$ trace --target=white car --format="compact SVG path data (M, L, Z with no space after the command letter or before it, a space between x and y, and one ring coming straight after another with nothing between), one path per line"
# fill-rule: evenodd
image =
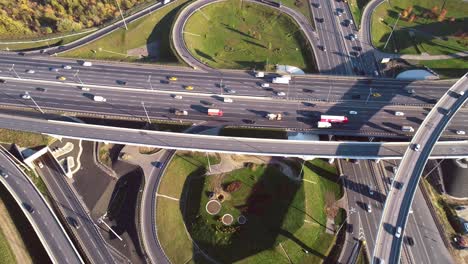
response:
M29 69L25 72L29 74L34 74L35 72L35 70Z
M174 95L173 98L176 99L181 99L184 98L180 95Z
M223 101L226 103L233 103L233 100L230 98L223 98Z
M269 83L262 83L261 86L262 88L266 88L270 87Z
M63 67L62 65L63 69L69 70L72 69L72 66L68 65L63 65Z
M277 94L276 92L277 96L283 96L287 95L283 92L277 92Z
M6 172L2 171L0 171L0 175L6 179L7 177L8 179L8 174Z
M21 98L24 99L31 99L31 96L27 93L25 93L21 95Z
M396 230L395 235L396 238L400 238L401 236L402 229L399 225Z
M418 151L416 152L420 151L420 146L421 148L420 144L414 144L414 151Z
M461 130L457 130L456 133L458 135L464 135L467 133L465 131Z
M404 116L404 112L396 111L395 114L395 116Z
M358 114L357 111L349 111L349 114L353 115L357 115Z
M90 91L90 88L89 87L85 87L84 86L80 87L81 90L86 91Z
M370 213L372 212L372 209L370 204L367 204L367 212Z
M43 168L44 166L42 162L40 160L38 163L39 168Z

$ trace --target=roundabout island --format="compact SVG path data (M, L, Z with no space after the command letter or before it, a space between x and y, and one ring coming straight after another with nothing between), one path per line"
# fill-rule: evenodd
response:
M276 64L296 66L305 72L316 72L314 54L309 41L303 30L291 16L278 8L255 1L228 0L226 1L198 1L189 5L180 12L178 18L173 27L173 47L181 59L193 67L207 69L215 68L220 69L242 69L273 70Z
M289 259L294 263L319 263L326 259L334 243L336 226L341 225L343 218L342 211L337 208L335 203L341 196L340 186L335 182L336 169L325 161L318 159L306 162L301 171L301 163L294 159L273 158L261 159L253 156L231 155L210 155L211 173L205 156L201 154L178 152L169 165L159 187L156 217L158 228L158 236L165 253L172 263L209 263L286 263ZM226 170L226 161L237 165Z

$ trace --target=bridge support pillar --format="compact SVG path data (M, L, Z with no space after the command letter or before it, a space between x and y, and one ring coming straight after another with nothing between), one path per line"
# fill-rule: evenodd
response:
M334 162L335 158L330 158L328 162L331 164Z

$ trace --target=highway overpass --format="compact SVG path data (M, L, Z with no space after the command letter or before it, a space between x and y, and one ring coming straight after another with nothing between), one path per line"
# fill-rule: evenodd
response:
M274 156L284 156L299 157L307 159L316 158L346 158L369 159L400 159L408 146L407 142L386 143L376 142L343 142L305 141L228 137L200 135L166 132L120 128L86 124L12 116L1 114L0 119L0 128L5 128L86 140L124 144L152 146L157 148L227 153ZM432 158L460 158L468 156L468 141L459 141L455 142L439 142L432 154Z
M399 183L400 189L394 183L388 195L380 222L375 247L373 261L379 260L383 260L387 263L398 263L400 259L401 247L411 205L424 168L430 155L436 151L437 142L440 136L452 118L468 99L468 72L448 90L431 111L424 121L421 127L416 133L411 142L411 144L406 150L400 165L394 181ZM395 235L397 228L402 228L400 238ZM417 143L421 146L416 148Z

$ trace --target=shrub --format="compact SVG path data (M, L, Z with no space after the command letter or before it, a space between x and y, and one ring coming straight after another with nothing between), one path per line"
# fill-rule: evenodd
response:
M226 186L225 191L231 193L232 193L238 190L239 190L242 185L242 182L238 181L235 181L230 183Z

